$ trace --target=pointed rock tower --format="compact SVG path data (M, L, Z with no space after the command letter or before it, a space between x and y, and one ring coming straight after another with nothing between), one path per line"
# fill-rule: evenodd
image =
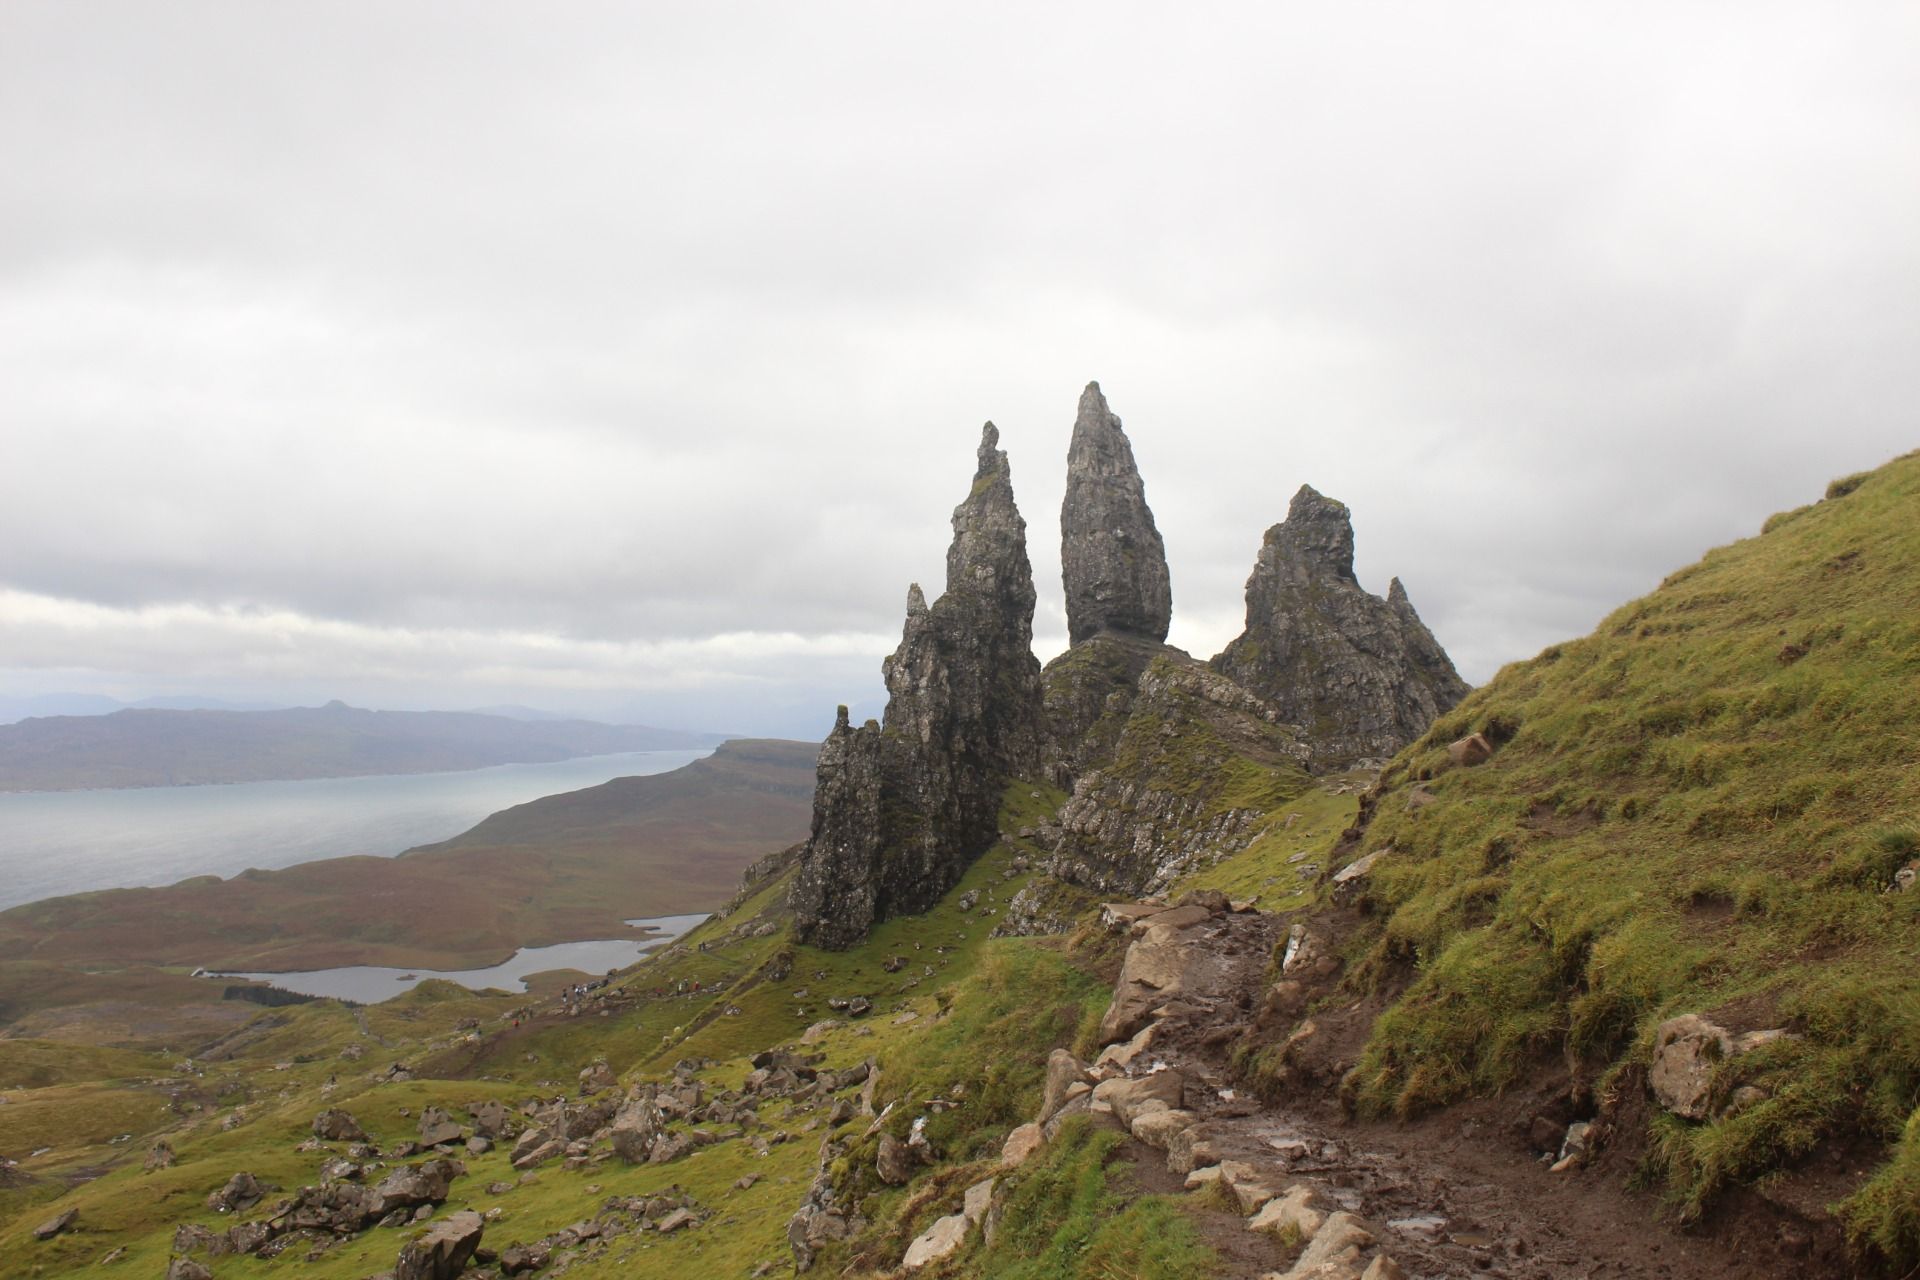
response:
M1245 630L1210 665L1272 703L1307 734L1319 763L1338 763L1363 757L1390 755L1425 731L1434 719L1464 697L1469 688L1415 610L1396 578L1385 601L1364 591L1353 573L1354 537L1348 507L1303 485L1293 498L1286 520L1268 530L1246 590L1247 617Z
M902 641L882 667L889 698L883 723L852 728L843 706L820 755L812 831L790 894L799 941L835 949L853 946L882 918L929 909L995 840L1002 789L1010 778L1037 771L1040 751L1041 698L1038 663L1031 650L1035 589L1006 454L998 448L998 430L989 422L984 429L972 489L953 513L945 592L929 608L917 584L910 588Z
M1111 412L1097 382L1091 382L1081 395L1069 450L1067 486L1062 509L1062 563L1070 643L1077 644L1099 633L1115 633L1163 643L1168 633L1171 611L1170 579L1163 542L1144 497L1144 487L1120 419Z

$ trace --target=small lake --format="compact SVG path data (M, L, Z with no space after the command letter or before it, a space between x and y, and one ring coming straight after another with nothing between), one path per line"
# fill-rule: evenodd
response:
M706 913L630 920L626 924L649 932L635 938L576 942L519 950L506 962L489 968L460 971L407 970L376 966L352 966L301 972L225 972L209 975L214 978L248 978L302 994L374 1004L399 996L428 979L445 979L474 990L494 988L510 991L526 991L525 976L553 970L577 970L597 977L632 964L649 951L671 943L708 918Z
M613 778L667 772L710 754L710 749L618 753L537 764L512 764L457 772L170 787L0 793L0 910L53 896L110 888L165 885L202 874L229 877L250 868L277 869L308 861L347 855L388 856L458 835L494 812L547 795L598 785Z

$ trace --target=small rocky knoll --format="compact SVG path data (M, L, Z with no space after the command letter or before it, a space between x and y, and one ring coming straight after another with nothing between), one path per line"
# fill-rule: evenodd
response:
M1303 484L1291 502L1287 519L1268 530L1246 590L1247 629L1211 662L1214 667L1277 706L1283 718L1302 727L1321 762L1332 763L1390 755L1425 732L1432 721L1469 691L1395 579L1385 600L1364 591L1353 574L1354 537L1348 508Z
M812 831L789 895L800 941L837 949L854 945L879 919L928 909L996 838L999 803L1005 779L1038 771L1041 728L1039 667L1030 650L1035 596L1022 519L1015 504L1008 461L991 422L984 428L972 490L954 512L945 593L929 607L916 584L910 591L901 645L882 667L889 694L884 723L851 728L844 707L820 754Z
M1076 645L1096 635L1109 631L1157 643L1166 640L1171 616L1171 588L1163 542L1145 500L1143 486L1128 439L1096 383L1089 383L1080 399L1069 450L1066 491L1062 509L1062 564L1070 642Z
M1117 676L1088 677L1112 684L1110 706L1082 740L1102 743L1098 766L1081 773L1057 819L1036 829L1036 841L1051 852L1043 868L1071 885L1105 894L1160 892L1181 876L1247 848L1273 808L1312 784L1304 768L1310 755L1293 727L1282 722L1276 709L1227 678L1174 649L1156 645L1151 655L1129 644L1126 659L1147 658L1130 686L1121 686ZM1097 670L1089 660L1120 649L1122 643L1100 636L1057 660L1048 673ZM1049 685L1050 692L1069 683L1064 677Z

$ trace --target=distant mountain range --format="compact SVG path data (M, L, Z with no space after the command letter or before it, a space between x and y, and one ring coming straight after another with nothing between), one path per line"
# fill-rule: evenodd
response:
M40 695L20 696L0 695L0 726L33 717L104 715L127 709L215 710L248 711L285 709L289 703L260 701L236 701L200 695L158 696L129 701L98 694L61 692Z
M723 741L722 735L575 720L539 720L470 712L373 711L335 701L322 707L261 710L131 708L108 713L41 717L0 726L0 791L162 786L452 771L512 763L539 763L614 752L709 747Z

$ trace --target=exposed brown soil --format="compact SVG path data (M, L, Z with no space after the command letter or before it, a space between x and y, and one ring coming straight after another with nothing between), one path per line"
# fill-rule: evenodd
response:
M1483 1275L1525 1280L1597 1277L1740 1280L1849 1275L1837 1229L1819 1208L1844 1188L1826 1175L1862 1165L1843 1151L1817 1157L1782 1189L1725 1196L1701 1224L1681 1231L1656 1195L1627 1188L1643 1148L1648 1106L1642 1081L1630 1079L1600 1121L1608 1141L1587 1165L1552 1173L1543 1146L1573 1120L1593 1116L1596 1103L1561 1065L1546 1064L1531 1088L1457 1105L1410 1123L1356 1123L1341 1113L1333 1083L1359 1049L1357 1030L1378 1011L1366 1000L1314 1012L1326 1029L1288 1054L1278 1106L1257 1104L1227 1064L1222 1031L1248 1020L1239 992L1257 988L1276 927L1269 917L1228 914L1191 933L1214 959L1189 971L1205 983L1184 993L1194 1012L1165 1019L1147 1058L1188 1076L1186 1107L1198 1113L1217 1154L1271 1170L1280 1188L1304 1180L1370 1224L1382 1248L1413 1277ZM1223 1203L1194 1206L1194 1219L1235 1277L1258 1277L1290 1265L1290 1253L1272 1238L1255 1236ZM1167 1171L1161 1153L1130 1142L1144 1189L1177 1193L1184 1179ZM1334 980L1323 968L1319 989L1330 993Z

